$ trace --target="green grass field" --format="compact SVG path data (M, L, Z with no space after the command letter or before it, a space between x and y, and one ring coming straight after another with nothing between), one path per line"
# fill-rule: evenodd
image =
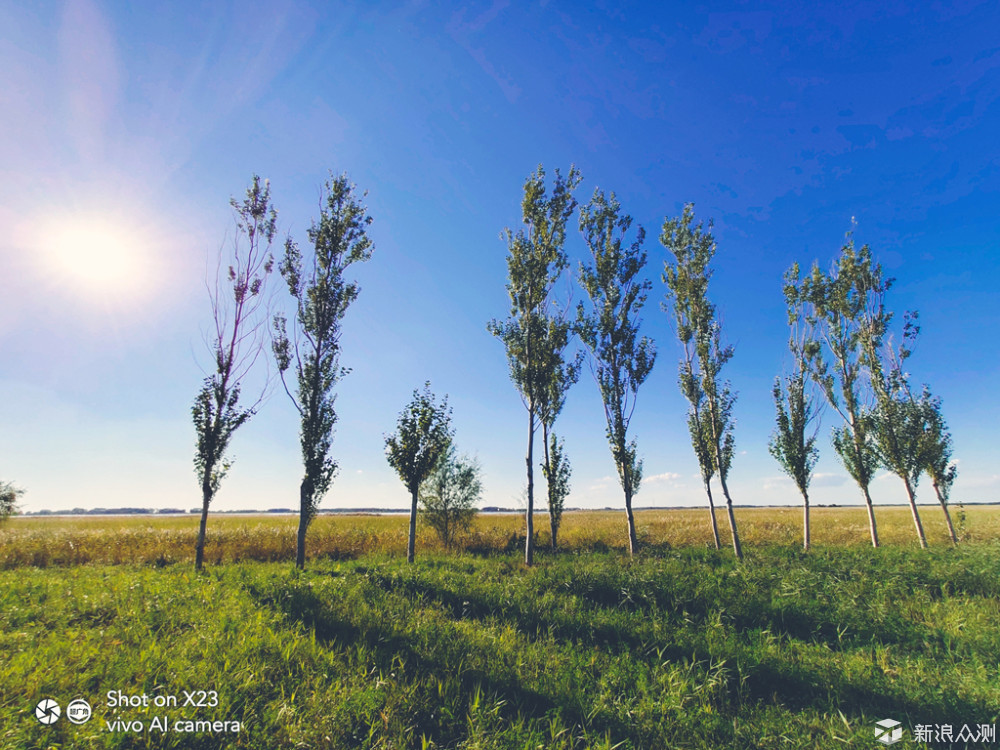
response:
M924 509L931 550L917 548L907 508L878 509L884 548L869 548L863 509L818 509L813 519L815 549L804 555L797 547L800 510L739 510L747 557L740 565L729 550L709 550L706 511L640 512L637 522L646 550L633 561L624 554L622 513L568 514L562 553L539 552L534 569L520 565L519 518L483 517L457 551L448 554L422 533L414 566L404 560L404 517L321 517L309 534L312 553L305 573L292 570L294 519L212 517L205 574L192 571L195 518L14 519L0 530L0 745L4 748L679 748L886 747L873 739L876 719L902 721L908 747L917 724L979 725L1000 723L1000 509L972 506L965 520L966 543L952 549L931 507ZM33 709L42 698L89 700L94 714L88 723L40 725ZM108 691L178 701L178 706L109 707ZM931 747L988 747L1000 744L973 741ZM185 693L202 705L184 706ZM166 732L150 724L163 716Z

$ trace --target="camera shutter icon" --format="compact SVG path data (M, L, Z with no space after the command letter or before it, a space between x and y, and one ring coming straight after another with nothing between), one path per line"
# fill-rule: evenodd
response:
M61 711L57 702L51 699L43 699L37 705L35 709L35 715L38 721L44 725L49 725L55 723L59 718Z
M875 736L876 740L886 745L892 745L902 740L903 730L900 722L890 719L884 719L876 722Z

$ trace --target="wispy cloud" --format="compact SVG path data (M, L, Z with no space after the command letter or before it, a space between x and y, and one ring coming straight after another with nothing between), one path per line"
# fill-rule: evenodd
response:
M1000 489L1000 474L994 474L990 475L984 475L970 476L963 479L960 474L959 481L964 488L973 488L977 490L990 489Z
M765 477L763 481L762 488L764 491L787 490L794 489L794 485L791 479L785 475L779 475L777 476Z
M672 472L666 472L643 478L644 483L673 482L678 480L682 477L680 474Z
M490 8L469 21L465 21L465 8L455 12L447 26L447 30L452 39L464 49L487 75L495 82L510 103L515 103L521 92L520 88L488 59L484 48L473 44L472 38L480 32L510 4L505 0L495 0Z
M103 156L107 125L119 99L121 79L116 43L107 20L95 3L90 0L70 0L65 4L58 35L58 43L67 113L64 123L79 155L86 160L99 161Z
M848 481L848 477L842 474L818 472L813 475L810 484L810 488L827 488L844 486ZM782 474L763 478L762 490L769 491L777 490L797 492L794 481L787 475Z
M590 484L587 489L588 492L593 492L606 490L610 484L617 481L617 478L609 475L600 478Z
M844 474L828 473L817 473L813 475L811 485L813 487L837 487L845 485L848 481L848 477Z

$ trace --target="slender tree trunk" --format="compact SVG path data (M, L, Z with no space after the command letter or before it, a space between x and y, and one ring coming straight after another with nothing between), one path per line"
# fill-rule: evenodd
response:
M417 511L418 493L418 489L414 487L411 491L411 507L409 523L409 529L407 551L407 563L413 563L415 554L415 538Z
M709 397L709 405L712 428L712 437L715 450L716 463L720 480L727 506L728 517L731 530L734 551L738 560L742 561L743 557L731 498L728 491L728 487L722 470L723 464L720 443L722 436L718 435L716 406L714 397Z
M543 432L543 465L545 469L545 477L551 477L551 470L549 453L548 426L543 420L542 424ZM547 489L550 483L549 479L546 479ZM551 493L547 493L547 497L551 497Z
M911 511L918 537L920 542L921 548L926 549L928 546L925 535L916 505L915 500L915 493L908 478L904 477L904 483L908 496Z
M862 456L863 452L862 444L859 438L857 430L858 418L853 397L845 393L850 419L848 423L851 433L857 465L863 466ZM869 521L870 531L873 547L877 549L880 545L873 505L869 490L870 480L861 487L865 498ZM842 372L845 366L841 359Z
M945 517L951 541L956 546L958 542L957 538L947 505L941 493L937 482L933 482L933 486L937 497Z
M873 506L873 504L867 484L862 489L865 497L868 515L869 519L870 531L873 547L877 549L880 545L878 536L875 516Z
M557 542L558 524L555 519L554 515L550 513L551 546L552 551L555 552L557 549Z
M211 484L210 480L212 467L206 467L205 478L202 483L203 497L203 503L198 536L196 544L196 554L195 569L199 571L203 569L204 551L208 513L212 495Z
M526 460L527 474L527 496L525 558L525 564L529 566L533 565L534 534L533 521L533 492L534 488L533 481L533 440L535 428L534 420L535 416L533 406L529 410L529 436Z
M742 561L743 557L742 550L740 542L731 498L728 492L728 488L725 479L720 475L720 479L727 505L728 516L732 534L733 546L737 559Z
M300 488L300 518L297 536L296 559L296 567L301 570L304 569L305 557L305 546L306 534L310 519L311 489L310 490L308 479L303 479Z
M632 506L633 488L631 484L631 466L626 467L623 462L627 454L625 442L625 429L620 422L616 426L615 432L621 436L617 451L618 455L622 457L622 463L618 468L622 482L624 493L630 556L635 556L638 546L634 517Z
M804 507L803 530L803 540L804 550L807 551L810 549L810 543L811 539L810 534L810 510L808 493L803 490Z
M712 530L713 534L713 538L716 550L720 550L721 546L717 521L715 513L714 502L709 480L704 480L704 484L707 495L710 512Z
M638 548L637 535L636 535L634 515L632 507L632 494L630 486L625 493L625 501L628 531L630 556L634 556Z

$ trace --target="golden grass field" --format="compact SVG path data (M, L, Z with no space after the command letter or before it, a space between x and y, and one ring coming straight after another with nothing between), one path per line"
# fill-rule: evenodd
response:
M40 567L93 563L162 565L193 560L198 515L172 516L14 517L0 528L0 570L27 565ZM246 560L271 561L294 560L297 517L261 515L210 515L206 543L206 559L210 564ZM311 526L306 544L309 559L348 559L373 552L405 556L408 516L402 515L320 515ZM636 521L640 542L653 547L710 546L711 538L707 509L637 510ZM623 511L573 511L565 513L559 537L561 549L572 552L626 548L625 519ZM737 508L736 515L744 548L760 545L801 545L802 508ZM869 545L867 517L864 507L812 508L812 543L813 547ZM524 517L519 514L479 515L470 532L459 539L457 549L479 554L510 552L523 548ZM967 506L950 508L958 534L965 541L981 542L1000 539L1000 506ZM875 507L881 543L887 546L918 547L909 507ZM938 505L918 506L930 546L949 545L942 511ZM443 551L431 529L418 525L417 553ZM538 514L535 521L539 549L543 554L549 544L548 515ZM723 546L731 543L725 510L716 510Z

